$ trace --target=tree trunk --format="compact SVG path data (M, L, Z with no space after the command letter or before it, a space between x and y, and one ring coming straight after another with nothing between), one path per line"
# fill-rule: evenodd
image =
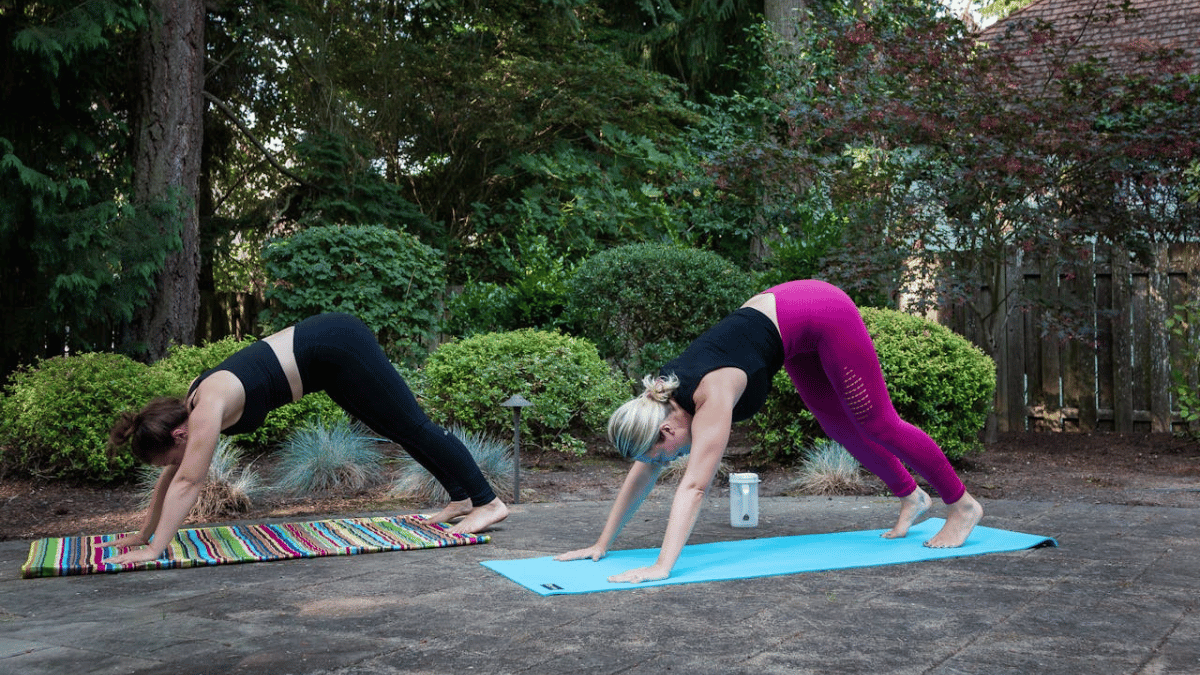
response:
M764 18L778 36L788 43L794 45L798 34L798 26L807 20L807 16L804 12L806 8L806 0L765 0L763 7Z
M205 10L203 0L153 0L155 16L143 37L140 69L142 80L136 131L134 194L137 205L155 214L153 230L147 236L180 238L178 248L167 256L154 294L133 318L122 348L151 361L162 358L170 345L193 343L199 308L198 278L200 265L197 202L202 140L204 31ZM166 211L153 208L166 203Z

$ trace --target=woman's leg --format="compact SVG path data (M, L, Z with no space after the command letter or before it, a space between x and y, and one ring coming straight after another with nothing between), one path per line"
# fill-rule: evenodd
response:
M880 476L903 501L901 517L894 531L907 529L906 516L920 507L921 490L909 490L892 460L905 462L928 481L951 510L945 528L926 543L930 546L960 546L983 513L981 507L968 493L939 446L922 430L900 419L889 397L875 349L857 308L843 291L823 282L805 281L788 283L771 289L776 297L776 308L788 365L794 363L788 371L801 394L816 385L819 389L808 393L827 421L839 434L857 444L853 447L843 443L868 469ZM815 351L823 377L815 378L813 364L806 352ZM847 428L853 428L862 439L855 439Z
M880 478L895 495L902 498L914 492L918 487L899 459L877 443L864 436L855 422L848 414L840 398L825 373L816 353L805 353L790 357L785 364L785 369L806 406L811 411L823 430L835 441L839 443L869 471Z
M901 508L895 525L880 536L887 538L903 538L911 526L930 507L930 498L915 482L898 459L881 446L864 436L846 410L825 374L816 353L795 355L788 360L785 367L799 394L822 428L831 438L839 443L866 468L881 479L901 501Z
M412 392L383 352L374 335L361 321L347 315L323 315L298 324L295 339L295 350L306 392L322 389L342 408L378 433L399 444L443 485L454 502L469 500L473 506L480 506L493 501L496 496L471 455L459 439L434 423L420 408Z

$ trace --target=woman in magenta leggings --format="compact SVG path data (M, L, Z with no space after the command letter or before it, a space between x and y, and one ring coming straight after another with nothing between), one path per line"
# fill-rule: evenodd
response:
M680 356L660 368L660 376L643 378L644 392L614 412L607 427L610 440L624 456L635 459L595 545L558 556L559 560L601 559L655 483L661 469L681 454L693 454L674 497L663 545L656 563L609 578L616 583L666 579L685 545L728 442L732 423L752 417L766 400L774 374L784 367L804 402L827 433L883 481L901 502L897 524L882 536L899 539L932 502L903 466L905 462L929 481L949 509L944 527L924 544L931 547L960 547L983 515L981 506L966 490L939 447L924 431L900 419L891 403L875 350L857 307L843 291L820 280L786 282L757 295L693 342Z

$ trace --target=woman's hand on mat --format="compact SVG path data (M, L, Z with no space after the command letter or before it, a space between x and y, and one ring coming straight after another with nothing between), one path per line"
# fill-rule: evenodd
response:
M569 561L590 558L594 561L598 561L607 555L607 549L596 545L590 547L561 554L553 558L557 561Z
M638 583L665 579L669 576L670 570L661 568L657 566L649 566L651 567L638 568L630 570L620 574L609 577L607 581L615 583Z
M156 560L161 557L161 553L154 551L150 546L143 546L127 550L117 555L106 558L101 562L109 564L129 564Z

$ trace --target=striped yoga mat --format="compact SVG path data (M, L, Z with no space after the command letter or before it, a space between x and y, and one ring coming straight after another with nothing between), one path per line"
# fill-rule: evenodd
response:
M24 578L105 573L147 569L184 568L224 564L455 546L489 542L488 535L460 535L447 532L444 525L426 522L419 516L350 518L294 523L221 526L180 530L167 549L166 555L157 560L123 566L100 562L106 557L115 555L115 549L103 548L103 543L117 539L120 535L109 535L42 539L31 543L28 559L21 569Z

